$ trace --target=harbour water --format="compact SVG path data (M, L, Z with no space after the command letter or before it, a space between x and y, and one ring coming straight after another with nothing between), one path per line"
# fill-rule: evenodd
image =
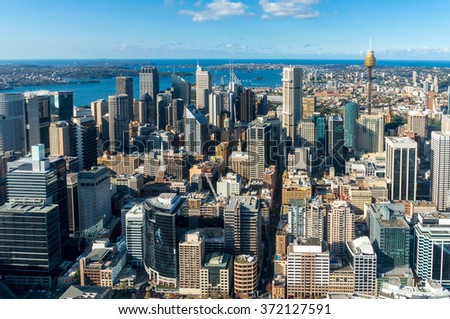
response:
M115 60L111 61L103 60L74 60L4 61L0 61L0 69L2 64L11 63L52 65L59 66L104 64L115 63L125 65L131 69L139 69L142 65L149 64L157 66L160 73L182 72L191 74L183 77L191 83L195 83L195 71L197 62L212 73L212 79L213 85L228 84L229 71L225 69L216 69L215 66L229 64L230 60L223 59L199 60L189 60ZM233 60L234 64L272 64L272 69L235 69L235 73L245 87L276 87L281 85L281 73L283 65L302 65L312 68L328 65L339 65L343 66L354 65L362 66L362 60L289 60L285 59L255 60L245 59L247 60ZM90 83L37 86L15 87L10 92L21 92L41 90L58 91L74 91L74 103L78 106L87 105L98 99L107 99L109 95L115 94L115 78L109 78ZM385 61L378 61L377 67L386 67L393 66L397 67L426 68L438 67L445 68L450 68L450 61L400 61L389 60ZM169 75L161 75L160 80L160 89L164 90L171 86L171 80ZM134 95L138 97L139 87L139 77L134 75Z

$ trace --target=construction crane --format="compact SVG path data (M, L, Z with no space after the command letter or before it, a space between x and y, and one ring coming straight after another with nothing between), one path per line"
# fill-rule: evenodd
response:
M219 200L219 197L216 192L209 177L210 173L204 173L204 175L212 192L216 202L220 201Z

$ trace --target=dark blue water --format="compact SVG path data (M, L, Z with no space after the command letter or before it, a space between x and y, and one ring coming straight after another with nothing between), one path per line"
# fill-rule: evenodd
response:
M205 59L201 60L185 59L157 60L151 60L37 60L0 60L0 69L2 64L12 63L61 66L70 65L97 65L114 64L125 65L132 69L138 69L143 65L148 64L157 66L160 72L174 71L189 72L193 75L183 77L190 82L195 84L195 71L197 63L210 70L212 74L213 85L227 84L229 79L229 70L212 70L213 66L231 63L229 59ZM238 64L272 64L277 66L270 70L235 70L235 73L245 87L276 87L281 85L281 75L282 65L303 65L307 66L322 65L357 65L362 66L362 60L304 60L282 59L239 59L232 62ZM68 90L74 92L74 101L77 106L86 105L98 99L107 99L109 95L115 94L115 78L101 80L97 83L17 87L11 91L20 92L39 90L60 91ZM437 67L450 68L450 61L418 61L380 60L376 62L378 67L388 66L405 67ZM160 89L164 90L171 86L170 76L161 76L160 81ZM136 98L139 93L139 78L134 76L134 92Z

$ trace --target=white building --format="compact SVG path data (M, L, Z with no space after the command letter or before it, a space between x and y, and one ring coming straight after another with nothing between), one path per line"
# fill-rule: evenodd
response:
M401 285L399 278L393 277L387 282L382 283L379 294L379 299L450 299L450 292L442 287L438 282L430 280L426 280L424 286L418 287L405 286Z
M446 288L450 288L450 268L449 264L450 256L450 214L438 213L423 213L418 215L419 223L414 226L414 249L413 266L416 273L422 280L426 280L431 279L439 283Z
M144 204L140 203L133 206L128 212L125 216L126 232L126 242L129 262L134 266L141 267L143 266L144 250L144 212L143 205Z
M298 146L299 142L298 133L298 126L302 119L303 110L302 95L302 69L298 67L287 67L283 69L282 84L283 82L283 96L282 125L287 131L287 136L291 138L294 146Z
M326 296L329 288L330 268L330 258L326 243L317 238L311 238L296 241L288 247L287 263L287 295L288 299L295 298L300 298L304 299L313 298L322 298Z
M436 204L439 211L446 211L450 206L450 132L432 132L431 139L431 150L430 154L431 172L431 200Z
M347 254L349 261L353 268L354 274L354 293L358 294L375 296L377 292L377 258L369 238L365 236L366 237L360 237L352 241L347 242Z
M233 173L229 172L231 173L227 173L226 177L222 177L218 180L217 185L217 194L226 198L230 196L239 196L241 192L242 186L242 182L241 177L237 174Z

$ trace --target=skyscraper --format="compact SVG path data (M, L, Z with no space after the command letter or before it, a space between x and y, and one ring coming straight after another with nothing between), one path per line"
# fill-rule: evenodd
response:
M144 236L145 232L144 221L144 211L142 203L138 203L133 206L126 214L125 219L126 240L128 256L128 259L131 264L136 267L142 267L144 262Z
M183 105L188 105L190 104L191 94L191 84L186 80L180 76L176 75L177 74L172 74L171 76L172 86L174 90L173 93L173 98L175 99L179 98L183 100Z
M327 295L329 287L330 267L330 255L326 243L317 238L310 238L306 239L300 239L289 245L287 252L287 296L289 299L296 298L323 298Z
M144 202L145 220L145 240L144 265L150 279L158 285L163 285L174 288L177 287L179 273L178 270L178 248L176 220L176 216L184 201L179 195L171 193L163 193L157 197L149 198Z
M386 179L388 186L388 198L391 200L416 200L417 180L417 143L410 138L388 137L386 139Z
M248 88L247 88L242 91L242 92L240 96L240 120L248 123L256 119L256 96L252 89Z
M64 121L59 121L57 122L52 122L50 126L50 156L70 156L70 127L68 122Z
M25 134L26 130L25 121L25 113L24 96L20 93L8 93L6 94L0 94L0 151L3 152L11 150L25 154L26 148Z
M49 150L49 130L51 118L50 109L50 99L47 91L38 91L36 92L29 92L25 93L25 99L26 131L27 150L30 150L32 145L40 144L44 144L47 153Z
M67 208L68 214L68 228L70 234L75 235L79 233L79 223L78 188L78 173L68 173L67 176L67 202L68 210Z
M430 153L431 173L430 183L431 187L430 191L431 193L431 200L436 204L439 211L447 211L450 207L450 136L450 132L432 132L431 137L431 149Z
M356 119L358 118L358 114L359 106L353 102L349 102L344 105L344 133L345 141L344 146L345 146L351 149L355 147L356 138L357 134L356 129Z
M79 221L80 233L85 237L89 239L95 238L98 234L109 221L112 215L110 180L110 170L106 167L93 167L89 170L84 170L79 172L78 181L78 191Z
M431 279L439 282L445 288L450 289L450 269L449 265L450 255L450 214L439 213L433 213L429 214L423 213L418 216L418 222L414 227L413 266L416 274L423 280Z
M139 79L140 95L141 99L147 92L152 99L152 101L156 101L156 96L159 92L159 76L158 69L154 66L143 66L139 75Z
M203 235L198 231L193 231L185 234L183 239L179 245L179 294L201 296L201 269L203 265L205 256L205 243L203 239Z
M344 126L342 118L338 115L333 114L328 117L327 140L327 163L329 167L334 167L336 173L343 173L344 171L345 163L343 150L344 144Z
M52 280L56 275L56 269L62 261L61 252L61 246L59 224L59 216L58 205L35 205L29 204L17 205L8 203L0 207L0 274L5 282L10 285L23 288L27 286L49 288L52 286Z
M93 117L89 115L83 115L82 112L76 112L72 118L71 137L71 155L78 157L80 169L88 170L97 164L97 134L95 122Z
M369 238L377 254L378 263L381 269L391 270L395 267L409 267L410 233L410 228L404 219L404 215L394 207L398 204L385 203L371 204L367 207L367 217L366 221L369 228Z
M334 253L340 256L345 256L345 246L347 241L353 240L354 236L354 226L355 216L350 206L347 202L343 201L333 201L329 206L327 212L327 241L330 247L330 253Z
M302 117L303 119L307 119L308 118L315 112L317 99L315 95L310 95L303 97L303 102L302 106L303 110Z
M283 128L285 128L287 132L287 136L291 138L293 147L299 145L297 130L301 120L303 112L302 107L302 69L298 67L288 67L283 69L283 76L282 80L283 84L283 105L282 118Z
M408 130L415 133L419 137L423 139L426 137L427 119L427 115L420 111L409 111L408 114L408 119L407 124Z
M213 92L209 94L209 123L212 124L214 130L217 130L222 127L221 122L221 118L222 112L224 109L224 94L220 92Z
M361 114L359 118L356 121L356 133L357 137L355 145L356 149L361 152L370 153L379 153L383 152L384 148L384 118L383 114L374 114L370 115L366 114Z
M193 105L185 106L185 116L184 121L185 137L185 147L188 152L193 155L199 155L204 154L203 152L205 144L208 139L208 121L206 117Z
M271 157L270 151L271 133L270 135L271 124L264 121L264 117L258 117L258 119L250 123L247 132L248 153L249 153L251 162L250 167L250 180L258 180L262 181L265 168L270 165Z
M247 254L260 258L261 230L261 219L260 202L256 197L248 196L231 196L224 208L224 225L225 247L225 251L231 254L237 255L242 254Z
M108 103L106 100L100 99L99 100L92 102L91 103L91 109L93 117L97 127L98 133L101 135L103 131L102 122L102 117L108 113Z
M73 115L74 106L73 99L73 91L58 91L56 92L50 92L50 105L52 113L56 111L59 121L69 121Z
M117 96L109 96L108 100L109 110L109 129L110 149L112 152L120 150L127 150L129 143L129 129L130 115L128 107L128 95L119 95Z
M122 76L118 76L120 77L116 77L116 95L121 95L126 94L128 97L128 105L130 114L129 117L131 120L133 117L133 102L134 98L133 87L133 79L132 77Z
M347 257L353 269L354 275L354 293L371 296L375 296L377 292L377 256L375 253L368 237L360 237L352 241L348 241L346 244Z
M45 149L43 144L32 145L32 157L23 158L10 163L10 170L7 175L8 199L10 204L48 205L57 204L59 207L58 211L60 224L59 229L60 235L63 240L68 237L67 189L66 188L66 171L65 160L59 158L50 161L45 156Z
M212 90L212 81L211 74L207 71L202 69L201 65L197 65L196 76L196 107L199 109L203 109L208 110L208 98L209 94Z

